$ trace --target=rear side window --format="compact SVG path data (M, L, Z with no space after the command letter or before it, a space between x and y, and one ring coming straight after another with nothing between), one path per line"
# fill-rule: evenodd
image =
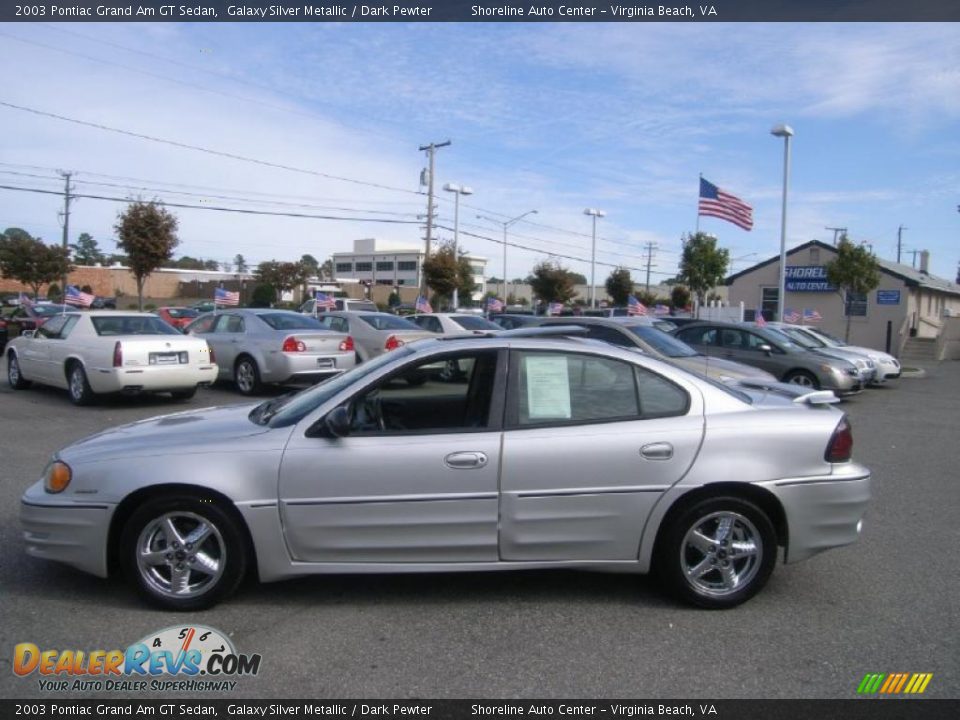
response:
M209 316L202 317L189 325L186 330L189 334L200 333L209 333L212 329L213 324L218 317L214 315L207 315Z
M415 330L420 329L417 325L403 318L385 314L378 314L374 315L360 315L359 317L370 326L378 330Z
M257 316L272 329L279 330L310 329L325 329L324 325L316 319L312 317L293 313L265 313Z
M689 409L690 401L689 396L685 390L659 375L639 367L635 367L636 378L640 404L640 413L643 418L655 418L685 415Z
M692 328L680 331L676 334L682 341L692 345L703 345L708 346L717 344L717 332L715 328Z
M486 319L478 316L462 315L452 316L453 321L466 330L479 331L499 330L500 327Z

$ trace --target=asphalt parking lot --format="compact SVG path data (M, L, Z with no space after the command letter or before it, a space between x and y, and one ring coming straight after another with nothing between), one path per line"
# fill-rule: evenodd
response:
M24 555L17 514L21 492L39 476L50 454L59 447L104 428L154 415L195 407L243 402L230 387L202 390L191 402L173 403L165 398L116 398L90 408L73 408L64 392L40 388L15 393L0 381L0 698L55 697L40 691L35 677L20 679L10 671L14 644L31 641L43 648L114 649L171 625L201 623L229 633L240 652L263 654L261 676L240 683L231 698L443 697L851 698L866 672L932 672L925 697L960 697L960 636L956 553L960 490L956 470L960 388L960 362L931 367L926 378L896 380L891 387L868 391L843 404L853 421L856 458L874 470L875 495L860 543L790 566L778 566L766 590L743 607L727 612L696 611L667 599L645 578L564 571L420 576L317 577L262 586L249 582L233 599L209 611L180 615L149 609L118 578L106 581Z

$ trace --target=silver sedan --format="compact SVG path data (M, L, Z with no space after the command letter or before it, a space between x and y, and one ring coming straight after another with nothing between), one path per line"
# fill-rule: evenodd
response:
M353 340L348 334L332 332L315 319L295 312L269 309L236 309L204 315L186 327L183 332L206 340L213 350L221 380L232 380L243 395L256 395L265 383L317 382L350 369L355 365L355 349Z
M384 353L392 351L414 341L433 336L431 332L422 329L407 319L386 313L359 311L330 311L319 316L319 321L326 327L335 331L350 334L356 344L357 361L365 362Z
M591 340L552 337L553 329L537 328L513 333L427 341L401 347L302 393L254 405L213 408L155 418L89 437L59 451L22 498L21 516L27 552L104 577L119 566L146 599L167 609L196 610L226 598L254 568L263 582L314 574L473 571L543 568L576 568L634 573L656 570L665 588L684 600L706 608L727 608L746 601L766 584L782 548L787 563L856 541L870 496L870 471L851 459L853 440L847 416L830 405L834 394L783 384L757 391L728 387L636 352ZM406 378L451 359L459 363L464 377L411 384Z

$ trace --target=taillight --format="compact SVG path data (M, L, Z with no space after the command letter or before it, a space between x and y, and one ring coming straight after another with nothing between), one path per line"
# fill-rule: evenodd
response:
M828 444L825 455L825 460L832 463L846 462L850 460L852 455L853 439L851 427L846 417L844 417L837 426Z
M121 342L117 341L115 344L113 355L113 367L121 367L123 364L123 358Z
M354 342L352 336L347 336L345 340L341 341L339 346L339 350L343 352L354 351L355 347Z
M306 350L306 346L304 342L299 340L293 336L285 338L282 348L282 352L302 352Z
M209 362L211 363L215 363L216 361L214 349L208 342L207 346L209 355Z
M405 342L398 338L394 335L390 335L387 340L384 347L386 351L391 351L403 346Z

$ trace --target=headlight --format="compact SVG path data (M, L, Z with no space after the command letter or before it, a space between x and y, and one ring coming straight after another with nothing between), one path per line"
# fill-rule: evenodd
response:
M46 469L44 475L44 487L46 492L54 494L62 492L69 484L72 478L72 472L69 466L61 461L54 461L49 464Z

